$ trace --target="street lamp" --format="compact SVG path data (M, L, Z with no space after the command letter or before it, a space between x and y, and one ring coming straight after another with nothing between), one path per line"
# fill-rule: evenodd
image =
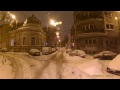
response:
M60 24L61 26L62 22L61 21L57 22L53 21L55 20L50 19L50 24L54 26L56 26Z

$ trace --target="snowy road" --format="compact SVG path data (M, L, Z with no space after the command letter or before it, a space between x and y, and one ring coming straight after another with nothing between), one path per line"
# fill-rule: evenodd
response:
M56 52L49 55L32 56L27 53L13 52L8 52L4 53L0 52L0 79L120 79L120 76L114 75L107 72L106 73L106 69L110 61L111 60L103 60L93 59L93 56L89 55L86 56L86 58L82 58L77 56L68 56L70 55L65 52L65 49L62 48L57 51Z
M47 69L50 69L51 65L56 67L54 69L58 70L54 72L56 73L55 75L57 76L49 77L52 75L48 75L47 78L61 78L61 72L62 66L63 60L62 62L63 58L62 60L63 53L62 51L58 51L54 53L50 55L44 55L33 57L35 56L30 56L29 54L25 53L26 54L22 53L23 54L19 53L11 53L13 52L9 53L11 52L4 53L0 53L0 56L2 56L10 60L12 65L12 68L14 68L13 72L14 71L13 77L10 77L11 80L11 78L16 79L40 79L45 77L44 73L45 74L46 69L48 73L49 72L51 71ZM52 69L54 71L50 72L52 73L55 71ZM53 65L52 64L55 64Z

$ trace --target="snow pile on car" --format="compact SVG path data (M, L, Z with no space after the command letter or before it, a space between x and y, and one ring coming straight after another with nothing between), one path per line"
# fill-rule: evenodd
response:
M37 49L32 49L28 52L41 52Z
M104 74L102 69L103 69L101 62L97 59L96 59L89 61L79 65L80 66L78 66L80 70L92 76L97 75L103 75Z
M92 77L88 74L82 71L78 68L77 67L65 64L63 64L62 77L64 79L92 79Z
M111 61L110 62L108 66L108 68L115 70L116 70L120 71L120 54L119 54Z

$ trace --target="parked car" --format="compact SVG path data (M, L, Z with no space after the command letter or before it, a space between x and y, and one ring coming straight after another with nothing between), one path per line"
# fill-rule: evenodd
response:
M120 54L118 54L114 59L110 61L107 67L107 72L112 74L119 75L120 75Z
M7 48L5 47L1 49L1 52L7 52Z
M68 54L71 56L79 56L83 58L85 58L86 54L84 51L80 50L74 50Z
M50 47L42 47L42 53L43 55L47 55L52 53L52 48Z
M55 48L52 48L52 53L53 53L57 50Z
M66 53L72 52L72 49L66 49Z
M35 56L40 56L40 51L37 49L31 49L29 52L30 55Z
M101 60L111 60L117 56L117 54L111 51L104 51L102 52L101 52L97 54L94 55L94 58L97 58Z

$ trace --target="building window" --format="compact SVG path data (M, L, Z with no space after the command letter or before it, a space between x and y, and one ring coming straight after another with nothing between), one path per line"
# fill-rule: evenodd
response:
M113 28L114 30L114 25L110 24L106 24L106 29L112 30Z
M117 45L117 41L115 39L114 44L115 45Z
M32 37L31 40L31 45L35 45L35 37Z
M93 25L89 25L90 30L91 29L94 29L94 26Z
M14 39L11 39L11 46L14 46L15 43L13 42L15 42Z
M85 44L96 44L96 39L91 40L93 39L86 39L85 42Z
M92 44L92 40L89 40L89 44Z
M93 44L96 44L96 40L94 38L93 40Z
M106 40L106 44L108 44L108 40Z
M27 44L26 43L26 39L27 38L23 37L23 45Z
M103 13L107 16L111 16L114 15L110 12L105 12Z
M89 26L87 24L86 27L87 31L89 28Z
M113 44L113 41L111 41L111 44Z
M88 44L88 40L85 40L85 44Z

